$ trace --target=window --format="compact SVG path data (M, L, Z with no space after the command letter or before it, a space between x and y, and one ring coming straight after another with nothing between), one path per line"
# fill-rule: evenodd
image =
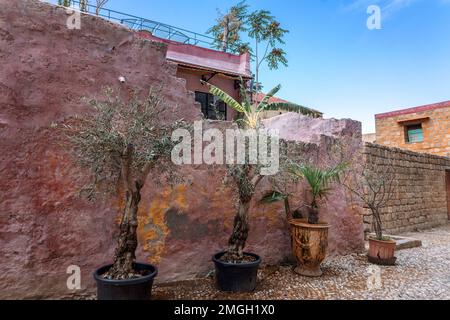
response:
M227 116L227 105L216 97L211 94L202 92L195 92L195 97L196 101L200 103L202 112L207 119L214 120L226 120Z
M416 143L423 142L424 138L422 124L417 124L413 125L408 125L405 127L406 135L406 142L409 143Z

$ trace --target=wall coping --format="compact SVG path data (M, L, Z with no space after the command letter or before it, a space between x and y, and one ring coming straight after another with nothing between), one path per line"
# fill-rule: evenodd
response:
M445 102L441 102L433 104L426 105L410 108L394 111L378 114L375 115L375 119L381 119L388 118L396 116L405 115L409 114L422 112L429 111L441 108L450 108L450 101L443 101Z
M374 143L366 142L364 144L364 149L363 153L367 153L365 151L366 148L373 148L400 153L411 156L415 156L418 157L431 159L442 160L447 161L449 166L450 166L450 157L440 156L432 154L426 153L416 152L408 150L395 147L390 147Z

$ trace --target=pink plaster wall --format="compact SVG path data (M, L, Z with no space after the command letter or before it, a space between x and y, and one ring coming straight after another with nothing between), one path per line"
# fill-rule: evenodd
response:
M327 167L334 166L340 162L347 162L351 165L355 165L362 156L362 131L360 122L348 119L339 120L335 119L310 118L296 113L287 113L263 121L266 128L278 130L282 140L293 142L305 142L304 152L305 162L310 162L320 167ZM363 239L364 229L361 203L356 199L342 186L335 183L326 201L321 203L319 213L321 220L330 224L329 237L329 251L334 254L343 254L360 251L364 247ZM296 199L303 203L308 200L308 186L302 182L297 188Z
M200 119L200 108L194 101L194 96L186 90L186 80L176 77L177 67L165 59L166 49L164 45L140 39L131 31L96 17L82 15L82 30L67 30L66 25L67 14L65 10L34 0L9 1L0 0L0 64L2 68L0 75L0 266L0 298L59 298L75 294L92 293L95 287L91 274L95 268L111 260L115 244L121 199L114 196L91 204L76 194L87 181L88 173L77 166L67 150L63 149L58 142L61 137L52 125L76 114L82 114L88 111L81 98L101 96L102 86L111 86L127 94L133 88L147 89L152 85L163 85L165 98L170 105L179 106L174 117L182 117L188 120ZM138 260L154 262L160 269L158 281L182 280L205 274L213 268L210 258L213 253L225 247L232 225L234 210L231 191L222 185L223 172L197 167L185 168L186 183L173 190L166 187L154 187L152 179L147 182L139 215L140 219ZM288 228L281 206L263 206L255 202L252 208L248 249L261 255L265 263L274 264L290 255ZM343 222L336 219L336 242L331 245L331 254L354 252L360 242L359 235L343 236L356 220L349 218ZM79 265L82 271L82 291L72 292L66 288L66 268L71 265ZM305 152L309 152L317 160L330 143L308 146ZM116 80L123 75L127 80L123 86ZM213 125L227 127L230 123L222 122Z
M207 86L203 85L200 81L202 79L202 75L208 77L212 74L208 73L203 73L191 70L185 69L179 67L177 73L177 77L182 78L186 80L186 87L189 91L196 92L196 91L208 93L209 91ZM208 81L210 83L220 88L231 96L237 101L240 102L240 97L239 90L234 89L234 79L218 74ZM227 107L227 119L225 120L231 121L235 118L236 114L233 108Z

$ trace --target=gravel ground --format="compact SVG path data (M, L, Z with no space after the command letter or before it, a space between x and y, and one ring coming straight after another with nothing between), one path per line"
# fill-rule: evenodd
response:
M330 257L323 264L324 275L319 278L309 278L300 276L293 273L292 266L275 266L263 268L258 274L259 284L257 290L250 294L234 294L222 293L216 290L213 278L200 279L156 286L153 295L153 299L180 299L193 300L216 299L224 300L301 299L331 299L335 300L346 299L364 300L428 299L450 299L450 225L426 231L405 234L405 236L422 240L424 247L397 251L397 266L378 268L368 263L365 255L350 255L339 257ZM381 276L379 281L369 281L376 278L377 270ZM367 282L374 284L370 287Z

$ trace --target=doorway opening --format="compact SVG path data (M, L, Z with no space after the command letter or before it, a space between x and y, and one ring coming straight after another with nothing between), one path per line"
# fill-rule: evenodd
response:
M449 221L450 219L450 170L447 170L446 173L446 183L447 199L448 215Z

